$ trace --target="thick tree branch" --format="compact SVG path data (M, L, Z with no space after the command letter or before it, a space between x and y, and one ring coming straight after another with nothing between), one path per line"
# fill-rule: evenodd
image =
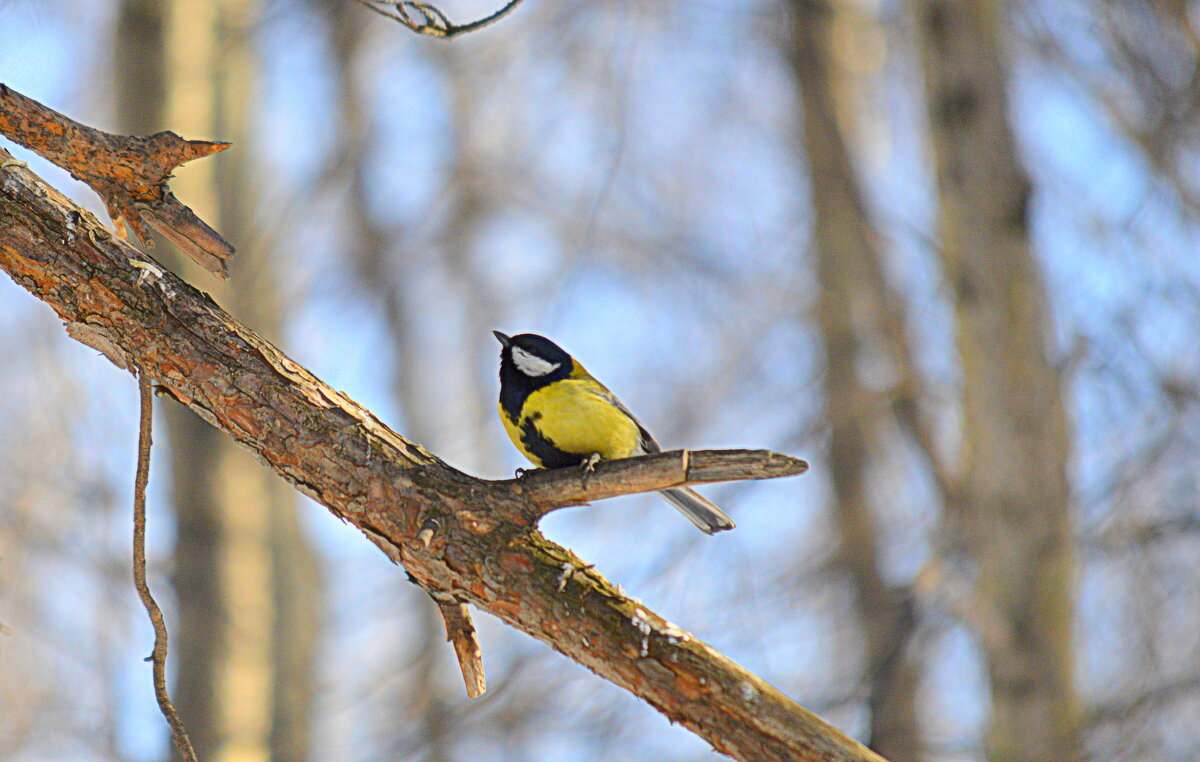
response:
M206 269L221 278L227 278L227 263L235 248L174 197L166 182L176 168L184 163L229 148L229 143L185 140L172 132L162 132L146 137L114 135L83 125L0 83L0 133L68 171L73 177L86 183L104 200L109 214L121 235L126 224L148 248L154 244L141 223L146 222L167 238L181 251Z
M359 529L431 594L475 605L536 638L639 697L710 742L714 748L744 760L877 761L881 759L801 707L762 680L621 592L570 552L545 538L532 526L530 503L509 484L483 481L463 474L392 431L366 410L322 382L222 311L212 300L111 235L92 215L78 208L0 150L0 267L64 319L69 333L128 370L136 366L155 377L167 393L234 438L292 484Z

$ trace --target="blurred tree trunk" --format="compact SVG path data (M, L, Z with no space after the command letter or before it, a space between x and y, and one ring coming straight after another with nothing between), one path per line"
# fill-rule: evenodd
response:
M320 607L318 562L300 528L293 491L247 454L183 407L166 405L177 527L174 573L180 614L172 630L173 660L179 667L176 701L200 758L216 760L302 760L308 757L311 701ZM283 321L265 247L253 250L254 230L246 216L252 127L249 122L255 62L250 36L256 4L250 0L122 0L118 26L119 109L124 129L142 134L168 128L184 135L230 140L238 146L219 162L202 162L182 171L172 186L200 214L240 247L230 284L217 283L184 258L170 255L167 262L267 336L276 336Z
M353 3L335 3L327 8L334 59L339 135L334 183L349 189L350 200L346 207L351 244L344 248L354 258L350 264L366 294L378 301L396 353L398 366L393 391L409 437L435 448L439 445L438 427L428 414L419 374L421 351L410 322L413 295L406 285L413 281L397 270L405 265L394 255L396 229L383 226L372 215L369 181L366 176L372 148L370 101L364 96L368 85L355 76L355 63L364 39L367 17ZM459 689L442 681L437 666L447 657L444 627L433 606L422 601L412 613L410 625L416 645L415 651L402 654L395 672L410 675L394 693L398 711L387 716L401 719L400 728L393 719L380 729L385 747L406 758L416 751L427 762L449 761L457 722L450 707L451 692Z
M371 212L373 202L368 172L376 141L387 140L373 133L369 93L374 85L354 72L371 18L352 3L336 3L328 7L334 56L340 132L335 183L350 190L346 208L353 258L350 263L361 287L379 306L396 355L394 397L403 417L405 434L450 457L457 466L476 472L488 461L488 443L495 441L478 430L493 422L492 405L469 380L476 378L472 362L491 344L495 313L490 288L478 279L472 259L474 244L486 219L487 198L481 172L464 136L464 124L470 121L478 98L460 57L448 48L431 49L432 64L446 75L451 157L444 176L449 195L447 211L438 214L438 233L418 250L404 250L399 243L404 226L384 223ZM433 607L423 603L412 613L415 650L402 656L410 678L398 687L396 717L404 717L408 726L400 729L391 721L384 730L397 749L420 750L420 758L434 762L453 758L453 748L464 721L453 709L461 694L461 684L445 680L448 666L444 625ZM431 309L445 315L441 327L450 337L413 329ZM448 285L432 302L418 284L432 272L444 276ZM436 348L448 345L463 348L452 359ZM456 415L436 417L429 411L452 408ZM449 364L462 361L461 369Z
M1072 669L1073 563L1067 477L1069 442L1060 377L1046 353L1051 341L1049 305L1030 246L1028 226L1030 183L1018 160L1014 138L1007 119L1006 77L1001 39L1005 5L987 0L915 0L916 24L924 64L928 113L940 202L940 257L955 300L963 388L965 469L964 496L979 568L981 604L1003 625L995 632L980 632L991 680L992 715L988 741L989 758L996 761L1074 760L1082 758Z
M919 669L906 650L915 626L909 594L886 584L878 569L877 550L879 545L868 481L879 418L891 415L886 398L864 385L860 372L866 352L889 347L893 364L907 363L893 333L900 326L882 270L872 227L839 123L832 68L831 37L834 6L823 0L793 0L790 58L799 79L804 113L803 146L809 168L815 227L818 321L824 344L826 411L829 428L829 457L835 500L835 519L840 535L838 563L849 572L857 600L857 614L863 628L871 726L869 746L893 762L909 762L921 758L920 741L914 708Z

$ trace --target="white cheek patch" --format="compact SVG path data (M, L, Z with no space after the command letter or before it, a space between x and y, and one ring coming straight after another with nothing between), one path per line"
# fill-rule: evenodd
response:
M518 347L512 347L512 354L513 361L519 371L525 375L533 377L540 377L552 372L560 367L560 363L553 363L529 353Z

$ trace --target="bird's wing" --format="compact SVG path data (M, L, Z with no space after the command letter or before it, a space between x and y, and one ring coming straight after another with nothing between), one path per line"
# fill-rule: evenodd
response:
M621 411L635 423L638 429L641 449L643 454L651 454L660 452L661 448L654 438L629 409L608 389L597 383L600 388L590 388L589 392L598 396Z

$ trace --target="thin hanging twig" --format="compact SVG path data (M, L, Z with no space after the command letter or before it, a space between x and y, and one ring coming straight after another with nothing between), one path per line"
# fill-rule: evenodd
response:
M162 713L170 725L174 744L185 762L196 762L196 755L182 722L169 697L166 685L166 662L168 646L168 635L163 615L151 594L146 581L145 536L145 506L152 438L152 385L145 370L138 373L140 400L138 459L135 481L134 506L133 574L136 588L155 631L155 643L150 659L153 663L153 679L156 698Z
M396 21L416 33L447 39L483 28L496 22L513 11L523 0L511 0L495 12L483 18L461 25L452 23L441 10L435 6L418 0L355 0L361 4L379 14ZM420 15L421 21L410 15L410 11Z

